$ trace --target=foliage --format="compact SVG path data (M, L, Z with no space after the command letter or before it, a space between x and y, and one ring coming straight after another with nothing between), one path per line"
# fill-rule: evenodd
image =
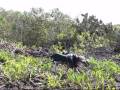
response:
M21 12L13 11L11 10L7 11L1 8L0 15L0 33L1 33L0 37L4 39L5 40L24 43L22 44L32 47L30 46L35 46L39 47L40 46L47 47L51 47L54 45L59 45L60 42L61 44L61 46L68 50L74 46L74 45L78 48L83 50L84 49L88 50L89 48L105 46L106 47L110 46L119 41L118 36L119 29L119 25L114 25L114 27L111 23L105 24L102 22L103 21L98 19L93 15L89 16L88 13L84 14L81 14L81 15L83 19L79 18L73 19L67 15L63 14L59 9L54 9L50 12L43 12L45 11L41 8L32 8L31 11L27 12Z
M67 15L63 14L59 9L54 9L50 12L44 12L44 10L40 8L32 8L31 11L27 12L21 12L13 11L11 10L7 11L1 8L0 9L0 37L1 39L9 41L18 43L16 47L23 48L22 44L23 45L31 47L33 46L36 47L46 47L50 48L52 52L55 52L60 53L64 48L68 51L73 51L76 53L80 53L80 54L88 52L86 51L90 51L94 48L105 47L109 47L114 48L118 51L120 50L119 46L120 26L119 28L120 25L112 25L112 23L105 24L102 20L97 19L94 15L82 14L81 15L83 19L79 18L73 19ZM103 88L105 83L107 83L107 88L109 89L113 87L115 81L114 74L120 74L120 66L110 60L99 61L93 58L91 58L89 62L90 66L88 67L88 71L83 70L79 73L74 72L73 70L69 69L67 75L68 79L61 80L62 75L63 76L65 69L64 67L59 67L58 69L59 73L57 75L53 75L51 71L52 63L50 58L42 58L44 57L39 58L27 57L19 55L14 58L10 53L4 51L0 51L0 62L5 62L2 66L2 72L9 80L10 81L14 81L23 79L30 79L36 75L43 75L44 79L47 84L47 87L52 88L60 88L70 86L76 87L84 89L94 89L92 88L98 89L102 87L103 90Z
M93 59L90 61L91 65L93 65L92 71L92 75L93 75L97 82L96 82L98 85L96 85L96 89L99 84L100 86L101 84L103 88L106 82L109 83L107 85L108 89L110 86L112 88L114 86L115 82L114 74L118 73L119 74L120 73L120 69L119 65L118 65L112 61L108 60L110 61L107 60L103 61L98 61Z
M4 51L1 50L0 53L0 62L4 63L9 61L13 59L12 57L8 52Z
M86 89L93 89L93 88L97 89L106 87L103 85L107 85L108 90L109 89L113 87L114 87L115 83L115 79L114 74L120 74L120 66L113 62L114 61L109 60L99 61L93 58L90 58L89 62L90 64L87 71L83 69L83 71L81 68L81 71L79 73L75 72L71 69L68 70L67 74L67 78L63 79L60 79L63 77L66 67L60 66L58 66L58 74L56 74L56 75L51 72L52 64L51 60L48 58L34 58L29 56L29 57L22 56L20 55L16 57L15 58L10 55L11 54L3 51L1 51L0 54L0 58L3 58L6 62L6 63L2 65L2 73L7 77L9 81L24 80L29 80L36 76L37 75L38 75L42 76L47 84L47 87L50 88L60 88L67 87L67 85L70 85L70 87ZM105 84L106 83L108 84Z
M23 78L24 79L29 77L30 74L32 76L36 74L37 68L37 63L38 63L34 58L30 57L24 57L22 56L19 58L18 59L16 62L15 60L7 62L3 67L3 72L9 79L13 81L14 80L18 79L22 79Z

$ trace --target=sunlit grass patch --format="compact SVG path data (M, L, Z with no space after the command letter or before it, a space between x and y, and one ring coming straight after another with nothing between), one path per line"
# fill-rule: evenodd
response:
M68 80L76 85L80 86L82 88L86 89L91 88L87 85L89 84L87 83L92 84L88 82L90 82L88 75L83 71L82 71L79 73L75 72L71 69L70 69L67 74Z
M92 58L93 59L89 60L89 62L92 67L92 69L91 67L92 71L96 71L100 70L106 73L110 73L111 74L116 73L120 73L120 66L118 65L114 62L110 60L102 60L104 61L100 60L96 60Z
M38 60L40 65L39 65L42 71L50 71L52 66L52 62L51 59L47 58L39 58Z
M1 50L0 51L0 61L1 63L5 63L7 61L11 61L9 60L14 59L9 52L8 52Z
M52 75L50 72L49 74L48 72L47 77L48 84L47 84L49 88L55 88L59 87L60 89L61 86L61 82L63 82L59 79L61 78L57 76L59 75Z
M14 61L10 61L3 66L3 72L10 80L14 80L18 79L27 78L30 74L31 76L36 74L34 73L37 73L37 67L38 63L37 60L33 59L35 58L29 57L22 57L22 59L21 57L19 61L15 61L14 59Z
M115 79L114 74L120 74L120 66L118 65L114 62L110 60L107 60L99 61L92 58L91 59L89 63L91 64L92 68L91 69L91 73L96 84L95 88L98 88L102 86L103 88L104 86L107 82L107 87L111 87L110 88L114 86L115 84Z

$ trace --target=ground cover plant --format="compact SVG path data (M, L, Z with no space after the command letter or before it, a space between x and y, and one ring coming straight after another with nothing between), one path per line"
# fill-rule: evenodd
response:
M1 82L0 80L0 85L8 88L12 88L10 87L12 86L23 89L28 88L26 89L41 88L54 88L52 89L59 88L68 89L72 88L77 89L105 89L103 88L110 89L116 89L116 76L120 74L120 66L111 60L97 60L94 58L90 58L89 61L90 65L85 69L84 68L78 73L79 72L75 72L71 69L69 69L66 75L66 77L63 77L64 75L65 66L61 65L58 66L57 74L52 73L51 70L53 64L50 58L46 58L42 57L40 58L36 58L29 56L17 55L19 56L14 57L9 53L8 52L0 51L0 60L4 60L4 64L1 64L1 68L0 73L2 77L3 75Z

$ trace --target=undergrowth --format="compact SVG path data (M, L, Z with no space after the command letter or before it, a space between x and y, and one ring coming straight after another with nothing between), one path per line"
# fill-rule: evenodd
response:
M89 61L90 65L87 68L87 70L80 70L82 71L78 73L73 71L72 69L69 69L67 73L67 78L61 79L64 74L65 68L66 67L60 66L58 67L57 74L53 74L51 71L52 66L52 62L51 59L47 58L35 58L30 56L26 57L21 55L16 56L18 57L13 57L10 53L2 51L0 51L0 62L4 61L5 63L1 65L2 71L1 71L4 75L4 76L8 78L9 79L7 80L12 82L18 80L28 80L28 81L37 75L39 75L43 77L45 84L46 82L45 86L48 88L64 88L68 87L86 89L102 89L106 88L109 89L113 88L114 90L115 83L115 79L114 75L116 74L120 74L120 66L118 65L114 62L110 60L99 60L99 61L93 58L90 58Z

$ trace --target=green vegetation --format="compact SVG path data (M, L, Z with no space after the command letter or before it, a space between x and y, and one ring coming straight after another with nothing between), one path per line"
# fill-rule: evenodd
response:
M64 73L65 67L61 66L58 67L58 74L53 74L51 71L52 63L50 59L48 58L34 58L29 56L29 57L22 56L20 55L15 58L10 55L10 53L7 53L3 51L1 51L0 54L0 59L3 59L7 62L1 66L2 68L2 72L7 79L6 83L7 81L11 82L19 80L30 80L37 75L41 76L42 77L44 81L43 85L48 88L65 88L69 87L74 88L91 89L96 88L94 89L104 88L106 84L106 88L110 89L112 88L116 88L114 87L115 83L115 79L114 74L120 74L120 66L118 65L114 62L109 60L100 61L93 59L95 58L90 58L89 62L90 64L90 65L87 70L82 69L80 73L75 72L71 69L68 70L67 74L67 78L63 79L61 79ZM5 57L7 58L4 58Z
M1 49L0 53L1 51L0 56L0 62L2 62L2 63L10 61L12 58L9 52L3 51Z
M81 14L81 15L83 19L79 18L81 19L77 18L73 19L67 15L66 15L63 13L58 9L54 9L50 12L44 12L44 10L40 8L32 8L31 11L27 12L20 12L9 10L11 11L7 11L2 8L0 8L0 38L11 42L19 42L23 44L24 45L31 47L33 46L38 47L48 47L50 48L54 46L52 45L57 45L57 46L61 45L63 47L68 50L72 49L73 47L78 48L85 51L87 50L91 50L92 48L103 47L111 47L119 43L119 38L118 38L120 34L119 25L112 25L112 23L105 24L102 20L97 19L94 15L88 15L88 13L84 14Z
M36 83L42 88L71 88L78 89L76 88L87 89L104 89L105 86L108 89L112 89L116 88L115 85L116 81L114 76L120 74L120 62L116 63L109 59L103 60L97 60L94 58L89 59L90 66L84 69L81 69L80 73L75 72L70 68L67 73L67 78L63 78L66 67L60 66L58 68L58 73L54 75L51 71L52 63L50 58L41 57L37 58L32 57L28 56L17 55L16 57L13 57L10 52L14 48L14 44L13 46L2 45L4 41L11 43L18 43L16 47L24 49L31 48L35 48L42 47L49 48L51 52L56 52L60 53L63 49L79 54L89 55L94 57L94 54L101 55L103 58L106 54L112 56L112 58L120 58L120 54L112 54L115 53L120 53L120 25L112 25L112 23L105 24L102 20L97 19L94 15L87 15L89 13L81 14L82 18L72 18L67 15L63 14L59 9L54 9L50 12L44 12L44 10L40 8L33 8L28 12L22 12L14 11L10 10L8 11L0 7L0 40L1 44L0 49L0 75L3 75L3 83L15 82L19 83L25 81L30 84L31 82L34 87ZM97 49L101 49L102 53L97 52ZM40 80L36 80L36 78L39 79ZM33 82L35 78L35 82Z

